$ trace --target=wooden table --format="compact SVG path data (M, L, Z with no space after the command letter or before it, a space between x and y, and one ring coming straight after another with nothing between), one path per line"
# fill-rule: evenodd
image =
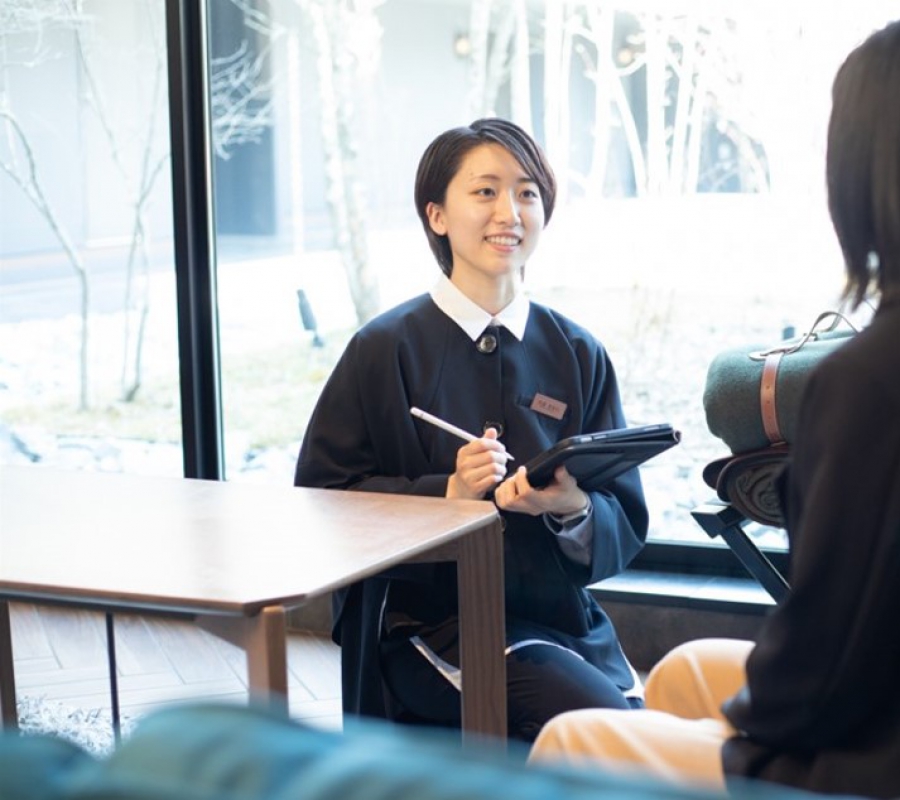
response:
M506 737L502 536L499 518L491 503L410 496L57 470L38 466L0 467L0 710L5 727L16 727L15 686L8 602L60 603L112 612L175 612L192 616L202 627L246 649L250 694L287 709L286 610L403 562L454 560L458 564L463 731Z

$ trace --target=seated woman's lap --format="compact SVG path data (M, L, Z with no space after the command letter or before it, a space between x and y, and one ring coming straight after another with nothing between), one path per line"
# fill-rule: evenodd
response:
M699 782L722 788L724 783L720 754L722 743L735 732L721 714L721 704L744 684L746 659L753 645L746 641L726 639L705 639L686 643L672 650L651 671L645 687L647 709L627 714L612 710L592 709L561 714L546 724L532 747L531 761L591 763L610 769L639 772L674 782Z
M576 709L597 708L626 710L643 706L639 699L627 699L616 685L601 671L570 650L548 643L532 643L509 652L507 659L508 708L510 736L532 742L547 721L562 713Z
M674 648L661 659L649 673L645 688L646 704L648 708L667 712L686 719L722 719L721 704L738 691L745 682L745 663L754 643L745 640L713 638L687 642Z
M508 697L508 728L510 737L531 742L548 720L566 711L585 708L605 708L628 709L643 706L640 700L625 698L621 690L602 672L571 651L552 643L537 642L510 649L506 657ZM419 719L441 725L456 727L461 723L460 695L455 687L409 640L385 643L382 648L382 668L389 691L404 709ZM456 645L450 644L438 653L441 659L452 664L459 663Z
M677 784L694 784L721 789L725 786L720 754L722 743L735 732L726 722L714 719L683 719L664 712L648 709L626 712L608 709L589 709L564 713L547 723L532 746L529 756L529 763L565 763L582 766L591 765L612 771L644 775Z

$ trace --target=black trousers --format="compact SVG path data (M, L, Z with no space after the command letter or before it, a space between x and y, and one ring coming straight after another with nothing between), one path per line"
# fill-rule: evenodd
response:
M507 679L508 735L511 739L533 742L544 724L559 713L584 708L641 708L644 702L637 698L626 698L621 690L604 673L571 651L549 642L531 642L512 649L506 657ZM456 687L408 638L381 643L381 668L397 719L452 728L461 727L460 693ZM428 636L429 649L442 661L454 667L459 664L457 636L448 634L445 638Z

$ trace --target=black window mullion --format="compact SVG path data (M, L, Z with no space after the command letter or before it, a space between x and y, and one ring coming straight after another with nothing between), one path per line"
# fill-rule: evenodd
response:
M215 263L215 250L209 112L206 0L166 0L175 265L176 274L184 475L193 478L224 480L223 438Z

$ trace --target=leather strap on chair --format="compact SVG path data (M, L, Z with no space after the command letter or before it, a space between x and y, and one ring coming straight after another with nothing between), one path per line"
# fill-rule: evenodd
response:
M764 430L768 439L773 445L785 441L779 426L775 399L777 374L779 365L784 352L779 350L767 354L764 362L760 387L760 403Z

